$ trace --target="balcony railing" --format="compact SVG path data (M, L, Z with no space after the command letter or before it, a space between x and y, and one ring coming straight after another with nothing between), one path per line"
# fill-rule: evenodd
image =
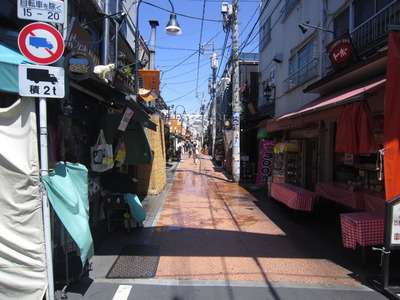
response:
M295 72L291 74L288 78L284 80L286 92L292 89L309 80L317 75L318 75L318 62L317 58L315 58L308 63Z
M350 34L359 57L363 58L375 53L378 50L384 47L387 43L387 29L388 25L396 25L400 24L400 2L396 0L396 2L372 17L359 26L353 31Z

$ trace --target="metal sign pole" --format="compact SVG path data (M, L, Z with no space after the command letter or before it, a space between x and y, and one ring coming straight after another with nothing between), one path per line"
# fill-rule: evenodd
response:
M51 233L50 210L49 203L45 189L43 187L42 198L43 221L44 225L44 233L46 253L46 260L47 270L48 284L47 299L54 300L55 291L54 290L53 264L52 245ZM47 99L40 96L39 101L39 108L40 130L40 168L42 176L48 175L48 153L47 130Z

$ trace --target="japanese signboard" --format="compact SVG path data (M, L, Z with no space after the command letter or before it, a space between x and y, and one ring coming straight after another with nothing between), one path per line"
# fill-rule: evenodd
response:
M272 167L273 157L274 147L276 143L272 141L263 140L261 150L260 152L258 170L257 176L256 185L260 187L264 187L267 183L268 177L270 177L272 173L273 165Z
M400 246L400 202L398 202L392 206L391 226L390 243L391 247L394 246Z
M139 80L139 89L138 94L147 102L149 102L158 98L159 96L160 71L158 70L138 70Z
M64 69L59 67L55 67L43 66L24 64L20 64L18 69L19 89L19 94L22 96L35 97L58 98L64 98L65 94Z
M341 69L347 66L352 62L356 61L357 57L350 35L346 32L326 46L326 50L328 54L333 67L336 69Z
M65 8L64 1L56 0L17 0L18 6L18 18L32 20L63 24L64 20Z
M121 120L119 125L118 130L125 131L128 125L130 120L134 113L134 111L127 107L125 110L124 114Z

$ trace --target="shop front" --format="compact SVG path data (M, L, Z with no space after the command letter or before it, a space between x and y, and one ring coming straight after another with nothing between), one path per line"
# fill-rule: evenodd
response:
M327 201L336 203L341 211L340 217L342 232L343 246L355 249L356 244L363 246L383 244L386 197L384 158L385 147L384 125L388 112L385 108L385 99L387 95L387 79L384 73L386 60L381 58L372 68L379 71L376 76L357 81L358 74L367 72L371 66L365 65L346 73L347 81L354 84L346 84L346 80L339 76L330 80L324 79L304 90L310 92L319 92L321 96L298 110L270 120L267 125L267 133L280 131L283 137L281 145L294 145L291 151L282 152L280 170L286 167L284 176L279 177L279 168L274 170L278 179L285 183L286 195L289 195L304 207L308 196L308 205L313 205L313 197L318 197L323 203ZM289 172L298 173L295 169L289 170L301 152L302 168L300 172L305 179L299 181L299 185L292 181ZM284 199L281 185L274 194ZM280 164L279 157L273 164ZM336 81L337 88L333 87Z
M304 169L302 173L307 179L301 181L299 185L313 191L319 182L341 182L353 190L364 189L383 192L382 173L379 169L380 156L379 151L383 142L383 104L385 84L385 79L377 78L332 94L318 98L295 112L290 113L269 121L267 125L267 132L273 132L278 130L285 131L286 140L302 146L303 166L308 166L308 170Z
M136 195L138 183L147 186L147 182L136 182L137 166L150 165L154 159L154 153L147 134L158 128L146 111L128 95L104 82L94 74L82 80L75 80L67 77L65 99L48 99L47 104L47 130L38 128L39 118L38 100L34 98L18 97L18 64L29 62L13 48L0 44L0 75L3 79L0 84L0 112L2 121L0 125L2 167L0 169L0 175L6 188L0 193L0 197L4 211L0 220L0 225L3 229L1 245L8 245L1 250L1 257L9 257L1 264L0 272L9 284L6 288L9 298L17 298L22 292L38 299L43 297L48 281L46 274L46 242L43 236L42 193L40 187L40 176L39 135L47 133L48 145L49 175L42 178L52 205L51 216L51 245L53 254L54 278L56 283L66 284L87 270L87 260L93 255L95 248L91 234L93 228L101 220L107 220L107 209L104 203L107 195L117 193ZM93 148L97 143L101 129L104 134L104 143L113 148L101 161L107 167L100 170L93 167ZM137 198L127 199L125 208L130 216L135 216L141 204ZM120 180L113 188L109 180L103 180L111 174L116 178L124 177L126 185ZM130 119L125 116L127 109L131 110ZM17 228L9 224L23 224ZM120 212L111 212L115 216Z

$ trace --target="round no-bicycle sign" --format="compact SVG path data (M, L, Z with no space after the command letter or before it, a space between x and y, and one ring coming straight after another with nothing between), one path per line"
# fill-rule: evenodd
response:
M60 33L52 26L46 23L40 22L35 22L24 27L19 34L18 39L18 45L21 52L25 57L36 63L45 65L53 63L61 57L64 51L64 42Z

